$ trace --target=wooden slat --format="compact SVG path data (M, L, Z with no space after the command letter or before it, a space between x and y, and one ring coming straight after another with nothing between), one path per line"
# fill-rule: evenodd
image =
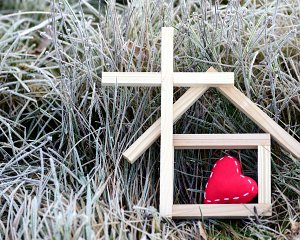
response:
M210 87L213 87L221 85L226 85L233 86L234 82L234 72L196 72L192 73L188 72L184 73L180 72L176 72L174 75L173 85L176 87L197 87L206 85ZM153 72L102 72L102 86L134 86L132 87L141 86L151 86L156 87L161 86L161 73Z
M253 216L257 214L264 216L271 216L272 212L271 204L180 204L176 205L173 205L172 216L174 218L199 218L203 217L216 218L239 218ZM256 208L256 211L253 209Z
M173 139L174 149L257 149L258 145L270 145L270 134L173 134Z
M260 203L271 204L271 154L270 145L264 145L262 146L258 146L258 202Z
M174 73L174 86L183 87L196 87L200 85L207 85L211 87L223 85L234 85L234 73L232 72L178 72Z
M152 124L133 144L131 144L129 148L123 153L123 157L131 163L134 163L153 143L159 138L161 129L161 120L160 118ZM202 87L194 88L190 88L174 103L173 108L173 124L194 104L208 89L208 87L204 86ZM206 72L211 72L216 71L215 69L211 67Z
M163 27L162 30L161 61L161 73L162 77L161 90L161 125L162 129L161 138L160 165L160 214L166 217L172 214L173 196L173 188L174 166L174 158L173 135L173 33L174 29L169 27Z
M297 158L300 159L300 143L290 135L281 127L274 121L248 98L240 91L235 87L217 87L217 89L241 111L246 115L254 122L263 130L268 133L270 133L273 138L286 150L292 154Z
M161 86L161 73L155 72L102 72L102 86L155 86Z
M225 87L219 87L218 90L222 93L239 109L243 112L259 126L265 131L271 134L280 145L289 151L294 155L300 159L300 144L270 118L261 110L249 99L235 87L231 88ZM154 142L160 135L160 118L154 124L131 145L123 154L124 158L128 160L130 163L134 163ZM201 87L199 88L190 88L174 105L173 121L176 122L193 103L199 98L207 91L208 87ZM215 71L215 68L210 68L209 71ZM280 130L277 132L278 128Z
M123 157L131 163L133 163L153 144L159 137L161 133L161 118L159 118L132 144L130 146L123 154ZM208 87L202 87L200 88L190 88L174 103L173 108L173 123L175 123L188 109L207 91Z

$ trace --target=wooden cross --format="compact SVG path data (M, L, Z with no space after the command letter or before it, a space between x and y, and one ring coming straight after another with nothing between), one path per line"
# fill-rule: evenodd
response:
M221 83L225 85L234 83L234 77L233 73L225 73L211 72L210 74L200 73L174 73L173 68L173 28L169 27L163 27L162 30L161 57L161 73L136 72L125 73L113 72L107 72L103 73L102 86L109 86L113 85L122 86L161 86L161 118L160 123L164 133L161 135L160 168L160 213L164 216L170 215L172 211L173 199L173 188L171 186L173 182L174 164L173 130L173 86L182 87L197 87L196 96L208 89L208 84L212 86ZM186 102L180 107L185 109ZM146 143L148 148L153 142L151 141L148 147L149 142Z
M255 206L259 214L266 215L271 215L271 196L270 147L270 135L285 149L292 153L295 157L300 158L300 144L282 128L278 125L241 92L234 85L234 74L231 72L218 72L211 67L206 73L173 72L173 28L163 26L162 31L161 58L161 72L103 72L102 77L102 86L161 86L161 117L122 154L128 161L132 163L147 150L154 141L161 135L160 170L160 212L162 216L171 217L192 217L194 218L203 216L210 217L242 217L254 214L253 210ZM259 199L258 204L215 204L215 206L201 204L173 205L174 152L174 146L177 148L196 148L200 149L211 148L231 148L240 149L249 148L258 150L258 177ZM236 107L244 113L268 134L220 134L201 135L197 134L193 135L186 134L178 135L173 135L173 123L177 121L189 107L199 99L210 87L214 87L233 103ZM173 105L173 86L180 87L190 87Z

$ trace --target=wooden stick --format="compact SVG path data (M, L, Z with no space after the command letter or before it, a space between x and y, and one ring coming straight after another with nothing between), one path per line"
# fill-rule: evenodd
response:
M102 86L157 86L161 87L161 73L155 72L102 72Z
M130 163L134 163L154 142L158 139L161 133L161 118L160 118L154 122L130 147L123 153L123 157L129 161ZM208 87L202 87L198 88L190 88L174 103L173 108L173 124L185 113L185 111L189 108L207 91Z
M161 81L162 79L161 88L161 130L162 128L161 137L160 166L160 214L165 217L171 216L172 212L173 198L173 188L174 166L174 158L173 135L173 33L174 29L171 27L163 27L162 30L161 61Z
M130 163L134 163L160 136L161 127L160 118L152 124L129 148L123 153L123 157L129 161ZM195 103L208 89L207 85L202 87L194 88L190 88L174 103L173 108L173 124ZM217 71L212 67L207 70L207 72Z
M174 75L173 85L176 87L197 87L205 85L212 87L223 85L226 86L233 86L234 82L234 72L197 72L191 73L175 72ZM151 86L156 87L161 86L161 74L156 72L102 72L102 86L134 86L132 87L141 86Z
M259 145L270 145L270 134L173 134L173 140L174 148L177 149L257 149Z
M172 217L177 218L194 218L192 219L204 217L215 218L236 218L247 217L256 215L271 216L272 213L271 204L180 204L176 205L173 205Z
M248 98L240 91L235 87L217 87L218 90L232 103L241 111L246 115L264 131L271 134L272 137L286 150L292 154L297 158L300 159L300 143L290 135L281 127L274 121Z
M174 86L183 87L196 87L200 85L208 85L212 87L219 86L227 86L225 85L233 86L234 84L234 73L232 72L177 72L175 73L174 74Z
M258 149L258 202L260 203L271 204L271 153L270 146L269 144L267 145L259 146Z
M248 116L252 120L265 131L271 134L275 139L283 148L287 150L300 159L300 144L261 110L249 99L242 93L234 87L230 88L226 87L218 87L217 89L227 97L234 105ZM123 154L124 158L128 160L130 163L134 163L155 141L160 135L160 118L155 123L130 146ZM176 122L191 105L192 105L207 91L208 87L206 86L196 88L189 88L186 92L174 105L173 121ZM212 67L207 71L215 71Z

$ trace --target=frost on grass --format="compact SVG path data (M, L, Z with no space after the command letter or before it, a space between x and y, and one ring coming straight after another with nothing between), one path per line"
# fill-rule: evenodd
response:
M299 222L299 185L300 163L273 143L272 149L272 185L274 213L272 217L266 218L257 217L239 221L204 220L204 229L199 221L173 221L161 218L157 212L159 191L159 146L157 142L133 165L129 165L122 157L122 152L160 116L160 88L101 88L101 71L160 71L160 31L162 26L173 26L176 30L174 53L174 64L176 71L206 71L210 65L221 71L235 71L235 85L262 108L265 112L299 140L300 103L299 66L299 26L300 8L296 1L268 1L266 6L262 1L224 1L216 5L203 1L176 1L172 4L167 1L137 1L125 6L108 1L107 5L99 1L17 1L0 2L0 207L0 239L90 238L151 239L166 237L177 239L190 239L202 236L205 228L207 235L219 238L284 238L293 234L293 223ZM208 91L184 116L174 127L175 133L222 133L261 132L256 126L215 91ZM184 155L177 154L175 166L177 177L174 200L189 203L198 201L203 193L204 179L209 173L209 164L218 157L214 151L191 151ZM236 152L248 174L255 175L255 153ZM185 89L174 89L176 99L183 93Z

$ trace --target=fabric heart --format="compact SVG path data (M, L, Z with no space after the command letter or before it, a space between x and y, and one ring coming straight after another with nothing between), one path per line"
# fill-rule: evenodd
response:
M249 177L244 176L241 172L241 166L239 162L236 158L229 156L224 156L216 162L213 168L210 176L205 188L204 201L205 204L215 204L238 203L247 203L251 201L258 193L258 189L256 181Z

